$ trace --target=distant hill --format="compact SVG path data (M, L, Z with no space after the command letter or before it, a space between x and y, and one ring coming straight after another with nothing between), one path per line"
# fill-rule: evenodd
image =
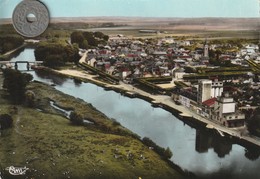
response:
M82 26L84 24L94 24L92 25L99 24L113 24L114 26L123 25L133 26L140 27L161 28L174 30L183 29L194 29L203 30L201 29L210 30L229 30L233 29L246 30L260 30L260 22L259 18L162 18L140 17L62 17L60 18L52 18L50 22L54 24L59 23L73 23L74 25L78 23ZM12 22L11 19L0 19L0 24L7 24Z

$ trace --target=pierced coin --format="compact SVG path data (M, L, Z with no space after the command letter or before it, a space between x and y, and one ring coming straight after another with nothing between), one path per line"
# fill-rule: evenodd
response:
M49 15L49 13L47 7L42 3L38 1L34 0L27 0L19 3L16 7L13 13L12 19L13 21L13 25L16 31L23 36L33 38L31 37L36 37L42 34L47 28L50 20Z

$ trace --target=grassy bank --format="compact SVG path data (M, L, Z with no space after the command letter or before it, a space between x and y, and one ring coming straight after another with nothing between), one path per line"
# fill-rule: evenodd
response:
M2 170L9 166L25 166L30 169L27 173L28 178L114 178L181 178L181 175L169 166L165 161L161 160L160 156L136 139L132 133L119 125L116 125L104 115L83 101L81 101L57 91L53 88L39 83L32 83L28 88L35 92L37 100L37 108L42 110L33 109L22 106L18 106L18 111L14 110L12 105L5 98L5 92L0 90L1 113L11 113L14 120L14 124L13 128L2 132L0 139L1 146L0 149L0 164L2 175L9 177L6 170ZM86 118L91 120L96 124L84 126L73 126L68 119L64 118L61 114L49 105L50 100L54 101L58 106L68 109L73 109L78 112L83 114ZM103 131L104 125L107 130Z

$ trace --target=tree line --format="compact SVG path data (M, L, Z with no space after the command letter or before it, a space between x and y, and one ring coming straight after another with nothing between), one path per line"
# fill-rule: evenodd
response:
M50 68L55 68L63 65L68 62L73 62L77 64L79 60L80 57L78 53L80 47L81 48L86 49L90 48L95 47L99 44L104 44L108 41L109 37L101 32L86 32L76 31L71 33L70 37L71 43L67 42L68 43L60 43L59 41L55 42L56 41L51 41L40 42L36 48L34 54L35 52L35 57L37 61L43 61L45 66L52 67Z
M23 37L16 35L8 35L2 36L1 34L0 39L0 54L3 54L20 46L24 43L24 41Z
M109 37L109 36L104 34L101 32L88 32L76 31L71 34L71 41L72 45L74 43L78 44L79 48L86 49L93 47L95 47L99 44L104 44L108 41Z
M36 48L34 54L35 52L35 57L37 61L43 61L46 66L53 68L58 67L63 65L67 62L71 62L78 63L80 56L79 58L78 50L78 46L75 44L72 45L68 44L54 43L45 42L41 42Z

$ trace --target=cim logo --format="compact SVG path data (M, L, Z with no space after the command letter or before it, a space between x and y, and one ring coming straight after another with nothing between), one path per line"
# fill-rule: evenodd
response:
M25 167L19 167L9 166L11 167L7 167L6 170L9 171L10 174L13 175L17 176L18 175L25 175L27 170L29 170L29 168Z

